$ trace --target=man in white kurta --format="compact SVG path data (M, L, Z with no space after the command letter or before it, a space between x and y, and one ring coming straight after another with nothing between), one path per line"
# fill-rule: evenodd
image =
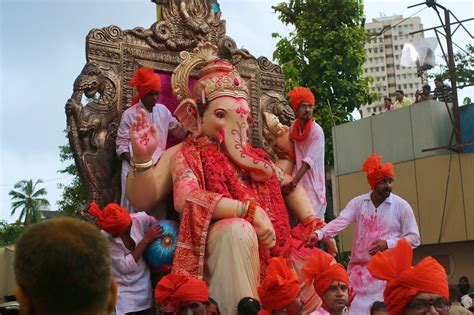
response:
M130 160L133 155L130 143L130 130L132 123L140 109L144 109L148 116L148 121L157 126L159 138L159 144L152 157L154 165L156 164L166 148L166 140L170 131L177 139L182 139L187 135L187 130L184 128L164 105L158 103L153 106L151 112L143 103L141 99L137 104L129 108L123 112L117 136L116 145L116 150L117 154L122 160L121 183L122 194L121 197L121 205L129 210L130 213L136 212L134 208L130 205L125 195L126 180L130 167Z
M314 121L312 121L312 126L306 141L295 141L294 146L295 150L296 164L292 174L295 178L299 169L301 169L303 163L305 163L309 166L309 170L303 176L300 181L312 203L313 209L316 216L323 220L324 218L327 203L326 198L325 173L324 161L325 151L325 137L322 128Z
M108 238L112 264L112 275L119 284L118 299L116 309L116 315L120 315L150 309L153 301L150 275L150 271L143 257L136 262L132 254L132 251L127 248L120 237L115 237L104 231L100 231ZM132 213L132 226L130 232L130 236L137 245L142 240L146 232L156 220L144 212Z
M296 87L288 93L291 105L295 113L296 119L291 127L291 132L295 153L295 166L292 174L293 178L288 187L283 187L282 191L287 194L291 188L295 188L298 181L302 184L312 204L314 215L323 220L327 204L326 199L325 172L324 165L325 161L325 137L321 126L314 121L313 114L315 103L315 98L310 89L303 87Z
M367 268L368 262L376 252L395 247L399 238L404 238L414 247L420 246L420 238L418 228L413 211L408 202L391 192L391 187L393 180L393 167L390 163L380 164L381 157L377 157L373 154L364 164L363 168L367 173L367 177L372 189L366 194L356 197L350 201L337 218L330 222L323 228L315 232L316 238L320 240L335 236L350 224L355 222L355 229L351 257L348 267L350 285L354 291L355 297L351 305L350 313L359 315L370 314L370 307L374 301L383 301L383 293L386 282L378 280L372 277ZM367 168L368 162L372 161L372 165Z

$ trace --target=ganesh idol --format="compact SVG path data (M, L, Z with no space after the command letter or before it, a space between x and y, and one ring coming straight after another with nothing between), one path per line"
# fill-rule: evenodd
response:
M314 230L323 226L324 222L313 215L310 201L302 187L298 187L283 198L280 187L293 179L273 163L266 152L250 145L248 137L250 120L249 92L246 84L232 64L217 57L217 47L209 43L202 43L192 52L181 52L182 63L173 71L172 82L173 90L180 103L174 114L190 132L182 143L167 150L153 169L148 166L155 148L160 140L155 126L149 123L144 113L137 116L132 126L131 139L134 155L133 171L129 173L127 181L127 197L136 208L149 209L163 198L172 189L175 209L180 213L180 226L177 246L173 261L172 272L204 279L209 287L209 296L217 301L222 313L226 315L235 314L238 302L244 297L258 298L257 286L271 257L282 256L293 269L299 274L305 259L320 249L311 249L301 246L302 240ZM321 301L311 285L301 283L302 289L300 295L305 304L305 313L309 313L320 305ZM287 210L285 202L302 224L290 229ZM188 89L190 73L195 69L200 69L192 91ZM337 252L334 240L329 240L328 244L329 252Z

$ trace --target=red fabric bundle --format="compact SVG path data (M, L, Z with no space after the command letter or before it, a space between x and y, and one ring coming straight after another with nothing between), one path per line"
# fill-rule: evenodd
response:
M447 300L449 300L449 292L446 271L436 260L431 257L426 257L422 260L413 268L412 265L413 250L407 240L403 238L398 241L397 247L382 252L378 252L371 260L368 265L368 269L372 276L378 279L388 281L384 293L384 301L387 306L389 315L398 315L402 314L406 306L413 297L421 292L437 294L441 295Z
M103 230L114 236L117 236L123 234L131 223L132 221L131 217L127 210L119 205L115 203L110 203L101 211L97 204L93 201L90 205L88 212L92 215L98 218L97 225Z
M317 252L306 261L302 268L302 272L305 282L313 283L315 290L321 298L329 288L334 280L345 283L349 288L349 280L347 272L341 264L335 263L331 256L323 252Z
M271 259L266 269L266 274L264 279L258 288L258 292L261 304L262 304L264 309L258 313L259 315L271 313L272 310L281 310L287 307L296 299L300 291L300 287L296 273L288 267L284 258L280 256Z
M391 163L387 163L381 164L382 156L377 156L373 152L365 161L362 166L362 171L366 172L368 182L372 189L382 180L386 177L394 179L393 164Z
M151 91L155 91L159 92L161 87L161 81L159 75L154 72L155 69L142 67L135 72L131 80L128 84L129 86L133 86L137 87L138 94L134 97L132 101L132 106L139 102L140 99L146 95Z
M203 280L179 274L172 273L172 274L167 275L160 280L155 289L155 298L161 306L165 306L171 305L173 309L177 312L179 311L179 306L181 302L208 302L209 298L207 285Z
M301 87L294 87L288 94L289 99L290 97L290 103L295 113L302 102L308 103L314 106L315 104L315 97L314 95L309 88Z

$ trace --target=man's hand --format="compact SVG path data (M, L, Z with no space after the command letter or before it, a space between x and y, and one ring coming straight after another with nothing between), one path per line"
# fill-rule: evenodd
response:
M374 242L373 242L370 247L369 250L369 254L373 256L374 255L379 251L383 251L387 249L388 247L386 240L378 240Z
M317 236L316 233L311 233L302 244L306 247L312 248L316 246L316 244L320 241Z
M143 240L148 244L159 238L162 234L164 230L162 226L158 224L156 224L148 229L146 232Z
M290 182L286 184L281 187L281 191L283 196L287 196L289 194L295 189L297 185L294 181L290 181Z
M123 160L125 160L130 163L131 159L131 154L129 152L125 152L121 154L120 157Z

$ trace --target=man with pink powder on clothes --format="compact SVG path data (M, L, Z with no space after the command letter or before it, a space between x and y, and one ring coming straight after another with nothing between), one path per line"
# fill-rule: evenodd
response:
M393 248L400 238L405 238L410 244L414 248L420 245L419 231L412 208L407 201L392 193L392 187L394 176L392 163L381 163L382 157L373 154L363 163L362 170L366 172L368 181L372 190L366 194L353 198L336 218L324 227L308 237L306 241L306 246L313 246L316 242L336 235L350 224L355 222L355 229L351 257L348 267L350 284L354 291L355 297L350 308L350 313L359 315L370 314L370 307L374 301L383 300L383 293L386 282L373 278L367 268L368 263L373 255L388 248Z

